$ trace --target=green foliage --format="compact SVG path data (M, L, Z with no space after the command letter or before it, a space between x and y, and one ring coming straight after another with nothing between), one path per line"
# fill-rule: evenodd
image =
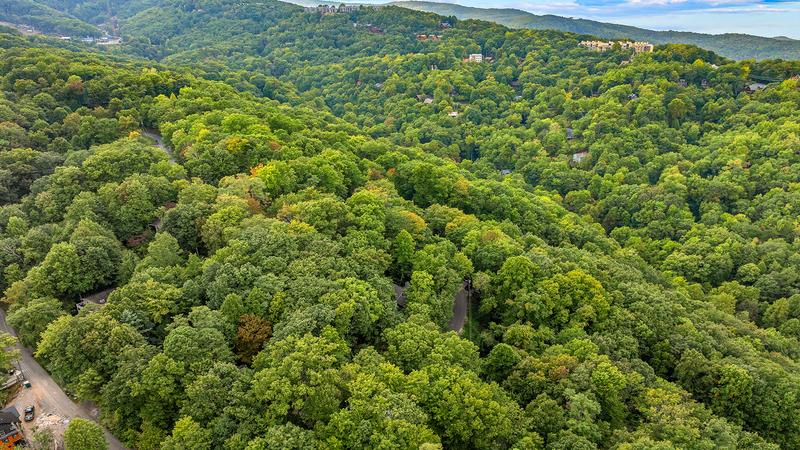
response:
M50 5L90 21L107 8L117 14L125 45L89 54L71 44L0 33L0 282L11 323L51 374L80 399L97 402L105 425L131 448L287 449L292 448L526 449L595 448L794 448L799 446L800 277L798 273L797 180L800 95L793 62L732 62L691 46L662 46L654 54L587 53L572 33L520 30L389 7L323 15L278 2L103 2L71 0ZM759 75L781 80L752 95L741 89ZM467 326L450 322L468 297ZM142 136L160 130L167 152ZM478 51L493 62L470 64L462 59ZM439 40L418 41L416 34L442 34ZM128 58L132 55L161 58L160 64Z
M35 348L40 340L42 334L49 324L65 314L62 308L61 302L54 298L33 298L27 305L17 304L15 309L9 314L7 319L9 324L19 333L21 342L26 346Z
M101 427L92 421L80 418L73 418L67 427L64 436L64 445L66 450L106 450L108 447Z

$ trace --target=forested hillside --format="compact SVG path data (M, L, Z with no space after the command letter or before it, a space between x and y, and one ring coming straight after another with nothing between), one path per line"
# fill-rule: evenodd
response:
M35 26L41 32L53 34L61 34L71 36L95 36L101 34L97 28L83 21L34 0L3 0L0 4L0 21L14 24Z
M445 15L452 15L462 19L477 19L495 22L513 28L524 28L544 30L556 30L591 35L607 39L629 39L647 41L659 44L686 44L697 45L729 58L740 60L749 59L779 59L793 60L800 59L800 40L773 38L738 33L710 34L682 31L656 31L631 26L585 19L570 18L553 15L538 15L517 9L473 8L450 3L423 1L398 1L392 3L403 7Z
M54 377L79 399L97 403L101 423L132 448L147 449L717 449L800 449L800 115L799 62L732 62L708 51L685 45L661 46L653 54L594 53L578 47L579 35L518 29L395 8L323 15L279 2L216 2L156 2L119 23L126 43L115 49L68 50L0 30L0 284L10 323ZM756 78L780 80L761 89L744 90ZM473 52L492 57L481 64L464 61ZM113 288L103 303L94 294Z

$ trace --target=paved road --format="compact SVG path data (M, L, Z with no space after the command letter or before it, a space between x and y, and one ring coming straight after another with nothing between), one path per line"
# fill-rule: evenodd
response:
M449 329L459 333L461 332L466 321L469 304L469 298L466 281L461 286L455 297L453 309L453 315L449 323Z
M31 381L31 388L21 390L12 402L21 415L26 405L35 405L37 418L52 414L68 419L75 417L80 417L94 420L93 411L72 401L46 371L33 357L30 349L22 347L20 343L20 351L19 366L27 380ZM126 450L121 442L105 430L106 439L111 450ZM0 330L16 336L16 332L6 323L4 310L0 309ZM23 426L27 429L27 423L23 422Z
M141 134L144 136L154 140L157 147L163 150L169 157L170 162L176 162L171 149L164 144L162 136L158 132L157 130L147 128L141 129Z

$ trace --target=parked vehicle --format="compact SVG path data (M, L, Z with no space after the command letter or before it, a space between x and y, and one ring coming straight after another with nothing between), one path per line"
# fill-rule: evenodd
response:
M33 405L29 405L25 407L24 412L25 413L24 420L27 422L31 422L34 418L35 412L35 408Z

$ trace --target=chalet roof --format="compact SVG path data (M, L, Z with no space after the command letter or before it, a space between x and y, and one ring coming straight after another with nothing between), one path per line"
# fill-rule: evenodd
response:
M589 156L589 152L587 151L583 151L572 154L572 158L573 162L577 162L578 163L582 162L582 160Z
M81 300L94 303L104 303L108 297L116 288L112 287L107 289L90 294L86 296L81 296Z
M4 425L16 423L20 423L20 417L19 413L14 406L8 406L0 411L0 425Z
M405 282L403 286L397 285L398 284L393 285L394 289L395 297L396 301L399 306L405 306L407 302L407 298L405 293L406 289L410 286L410 282Z

